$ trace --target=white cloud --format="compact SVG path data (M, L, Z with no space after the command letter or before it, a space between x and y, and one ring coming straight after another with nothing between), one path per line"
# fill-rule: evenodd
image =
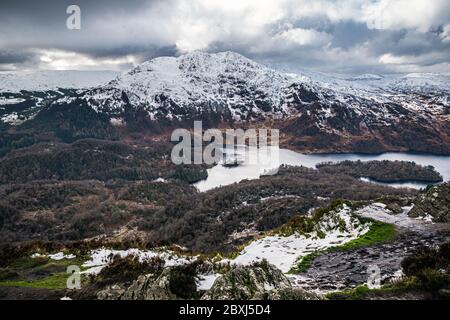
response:
M416 29L423 32L427 32L431 29L449 21L450 17L450 2L447 0L379 0L365 6L362 15L362 20L366 22L369 27L377 29Z
M383 54L379 59L380 63L385 64L404 64L410 60L407 57L403 56L397 56L390 53L386 53L388 54Z
M448 24L443 27L443 31L441 35L440 36L443 42L447 43L450 42L450 24Z
M317 17L322 16L327 18L333 22L337 22L347 20L360 20L362 10L365 4L369 2L368 0L348 0L344 1L322 0L291 0L288 5L290 9L289 11L292 18L296 19L310 17Z
M41 49L36 51L39 57L39 68L46 70L95 70L93 69L102 70L117 70L122 68L120 67L124 65L129 66L137 64L133 56L120 57L112 59L102 58L95 59L83 54L60 50L43 50Z
M10 23L0 20L0 48L19 50L29 50L33 48L45 48L38 56L39 67L56 69L79 68L119 68L139 62L138 57L149 57L154 55L181 53L197 50L234 50L264 61L285 61L295 67L299 65L323 68L381 67L407 65L433 64L432 57L438 57L437 63L441 63L443 58L433 52L440 51L449 56L450 28L450 0L177 0L149 1L137 9L128 4L115 10L100 10L94 15L82 8L82 29L78 32L68 32L63 23L58 29L59 22L37 24L21 17L8 16ZM428 53L428 57L417 59L415 55ZM443 32L430 34L430 29ZM3 67L10 62L5 60ZM118 58L100 58L106 56Z
M265 0L216 0L212 1L208 0L179 0L173 10L173 15L169 21L176 31L175 42L181 51L189 51L207 48L212 43L216 41L248 41L259 37L266 32L266 27L278 21L283 19L286 15L285 7L283 6L284 0L277 1Z
M311 45L316 44L314 45L326 44L331 39L331 35L324 32L321 32L311 29L294 28L282 32L277 34L275 38L289 42L295 44L303 46L304 45Z
M380 57L379 60L380 63L387 65L393 70L400 72L429 72L446 73L450 71L450 64L447 60L446 53L437 51L433 52L428 52L423 54L417 55L403 55L385 54Z

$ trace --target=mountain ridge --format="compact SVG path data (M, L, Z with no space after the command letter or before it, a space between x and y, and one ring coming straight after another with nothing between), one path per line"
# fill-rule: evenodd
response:
M447 75L405 75L401 77L364 75L349 80L341 77L310 74L306 75L287 74L262 65L234 52L210 53L197 51L177 57L159 57L145 62L122 74L105 84L86 89L53 93L26 104L10 99L23 99L21 95L5 97L12 103L4 105L0 112L0 117L7 126L26 124L33 119L38 124L46 117L35 117L46 109L46 114L66 112L67 108L89 108L102 119L109 119L109 125L121 131L160 133L178 127L191 127L194 120L204 120L204 127L229 126L271 126L280 130L283 146L303 152L356 152L375 153L387 151L405 151L450 154L450 90L445 85L450 81Z

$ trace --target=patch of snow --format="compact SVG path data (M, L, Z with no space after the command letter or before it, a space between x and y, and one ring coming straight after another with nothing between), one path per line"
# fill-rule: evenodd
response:
M299 196L295 195L291 195L287 194L287 195L274 196L262 197L260 198L260 202L265 202L271 200L276 200L288 198L300 198Z
M285 273L291 269L299 259L312 252L344 244L361 236L369 231L370 224L364 224L356 223L357 220L352 218L350 208L345 206L340 210L334 213L336 215L326 215L319 223L320 230L326 235L321 239L316 231L306 235L294 234L288 237L278 236L269 236L255 241L244 248L237 258L231 263L247 265L265 259ZM345 221L345 230L339 229L339 220Z
M192 262L196 258L182 257L168 251L162 251L142 250L133 248L125 250L117 250L102 248L90 252L91 259L85 262L82 266L89 269L80 272L84 274L97 274L105 267L112 262L115 256L119 256L122 258L129 256L134 256L138 258L140 262L148 261L155 257L159 257L165 261L165 265L166 267L186 264Z
M413 209L414 205L415 204L410 204L412 205L406 206L401 207L403 211L404 214L407 214Z
M433 223L433 219L434 217L427 213L423 216L420 216L415 219L426 221L426 222Z
M58 253L48 255L37 253L33 253L31 256L31 258L48 257L49 259L57 261L65 259L72 259L76 258L76 255L72 254L66 254L62 252L58 252Z
M363 217L370 218L383 222L393 224L398 227L412 230L416 231L420 231L426 228L428 222L409 217L407 214L411 207L405 207L403 212L399 214L393 214L390 210L386 209L384 204L379 203L375 203L364 207L356 211L355 213Z
M20 120L19 114L18 116L17 112L12 112L12 113L2 116L0 119L2 122L11 124L12 125L16 125L20 124L25 121L21 119Z
M125 122L122 118L111 118L110 121L111 125L115 126L116 127L120 127L125 126L126 123Z
M197 279L197 290L210 290L213 285L215 281L220 275L220 274L215 273L213 274L203 275L199 275L199 279Z
M0 105L6 105L17 104L26 101L25 99L17 98L8 98L0 97Z
M62 252L57 252L59 253L48 255L48 257L52 260L57 260L55 261L66 259L73 259L77 257L73 254L65 254Z

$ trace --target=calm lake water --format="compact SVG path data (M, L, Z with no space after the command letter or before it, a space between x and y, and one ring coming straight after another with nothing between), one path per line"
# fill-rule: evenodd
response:
M238 147L236 153L242 158L247 155L243 164L236 167L225 167L219 164L208 170L208 178L195 184L196 187L202 192L221 186L227 185L241 181L245 179L258 179L261 174L275 171L282 164L308 167L313 169L318 163L327 162L337 162L347 160L355 161L386 160L414 161L415 163L426 166L431 165L442 175L445 181L450 181L450 156L441 156L424 154L398 153L391 152L376 155L358 154L353 153L343 154L302 154L286 149L279 149L278 157L274 151L270 154L265 153L261 156L261 151L255 148ZM423 188L427 185L422 183L407 182L405 183L392 183L387 185L397 187ZM260 161L254 161L258 153Z

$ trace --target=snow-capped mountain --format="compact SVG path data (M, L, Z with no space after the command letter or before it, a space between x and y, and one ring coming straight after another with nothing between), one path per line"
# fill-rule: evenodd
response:
M162 57L151 60L142 64L105 85L88 92L85 98L96 111L117 114L123 113L128 106L146 111L151 119L168 118L181 118L191 112L199 113L213 111L230 115L233 120L249 120L270 117L292 116L303 112L307 106L315 105L314 110L323 117L332 117L336 111L334 105L347 109L356 116L365 115L369 122L390 122L393 117L404 116L411 111L425 117L431 114L446 114L449 106L449 89L444 89L450 77L433 77L423 78L412 76L394 76L364 75L351 78L326 77L313 74L306 76L282 73L259 64L233 52L211 54L200 52L195 52L178 57ZM424 96L426 92L434 95Z
M88 91L83 98L91 108L123 124L128 121L126 114L138 112L152 121L179 121L205 118L212 114L224 121L259 121L274 120L288 138L290 147L315 151L352 151L377 152L389 150L406 150L441 153L450 153L450 147L441 141L450 141L449 111L450 103L449 77L444 75L377 75L369 74L353 77L309 73L304 75L282 73L252 61L236 53L228 52L214 54L194 52L180 57L162 57L146 62L103 86Z
M273 121L286 136L291 147L311 151L353 151L376 152L391 150L450 153L450 144L442 142L450 141L450 124L449 120L450 100L450 76L433 74L385 75L366 74L358 76L344 76L307 72L301 75L284 73L262 65L233 52L214 53L195 52L177 57L159 57L146 62L102 85L89 89L56 97L50 106L54 104L62 105L76 103L109 119L111 124L123 126L131 125L135 130L141 126L135 126L136 122L148 124L144 127L167 125L172 126L198 119L213 119L215 124L222 122ZM4 103L1 116L4 122L13 124L18 115L10 112L17 105ZM33 117L28 115L21 122Z
M144 63L117 78L106 85L88 93L86 97L92 107L99 111L122 113L127 104L146 110L152 119L163 117L174 118L182 117L186 111L202 112L205 108L224 112L229 111L235 120L245 120L264 112L273 115L287 114L283 103L286 96L285 88L301 79L280 73L250 60L238 54L231 52L212 54L200 52L196 52L178 57L160 57Z

